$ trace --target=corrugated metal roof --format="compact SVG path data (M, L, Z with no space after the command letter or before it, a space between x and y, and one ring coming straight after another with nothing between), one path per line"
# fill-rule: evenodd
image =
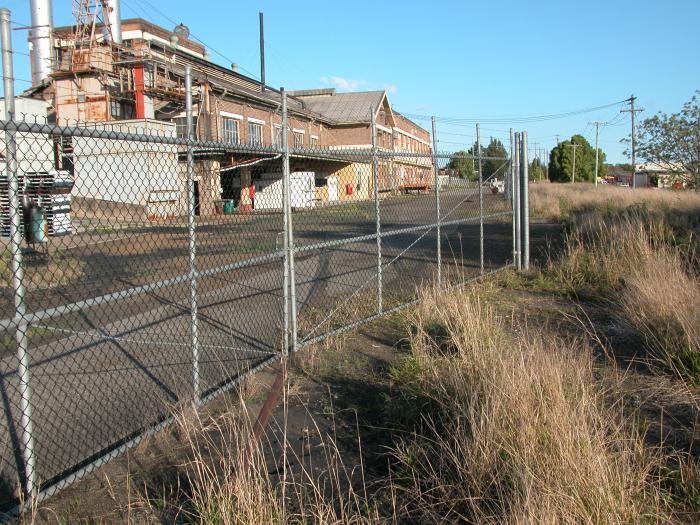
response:
M383 91L370 91L362 92L336 93L332 95L312 96L297 97L304 101L307 109L320 114L339 123L357 123L370 122L370 114L371 108L378 108L382 102L385 92Z

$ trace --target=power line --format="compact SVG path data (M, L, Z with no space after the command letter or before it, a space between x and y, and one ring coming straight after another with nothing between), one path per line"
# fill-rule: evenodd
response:
M450 132L440 131L440 135L445 135L459 137L474 137L474 134L456 133Z
M445 124L471 126L476 123L504 124L515 123L525 123L540 122L567 118L583 114L595 112L604 109L620 105L630 99L628 99L599 106L559 113L541 115L525 116L501 117L478 117L468 118L446 117L435 117L435 120ZM400 112L405 116L409 118L422 119L431 119L426 115L414 114Z
M214 53L224 59L230 64L232 64L236 62L199 38L190 31L190 37L206 47ZM147 0L139 0L156 13L177 27L179 23L174 20ZM259 76L243 67L239 63L239 68L250 75L253 79L259 80Z

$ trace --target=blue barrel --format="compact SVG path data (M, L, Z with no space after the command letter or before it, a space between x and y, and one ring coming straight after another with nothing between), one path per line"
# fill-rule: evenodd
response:
M34 242L43 243L47 242L48 238L48 227L43 208L39 207L32 207L30 213L32 234Z
M234 200L225 200L223 210L225 215L233 214L235 209L235 204Z

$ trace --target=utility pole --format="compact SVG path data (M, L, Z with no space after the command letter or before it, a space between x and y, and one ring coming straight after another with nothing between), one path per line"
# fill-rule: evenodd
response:
M556 140L558 146L560 142L559 139L559 134L554 135L556 136Z
M576 155L576 148L581 147L572 140L570 146L572 147L573 153L572 174L571 178L571 182L574 183L575 181Z
M596 151L595 170L595 174L594 185L597 186L598 175L599 161L599 150L598 146L599 142L599 126L605 125L605 122L596 121L588 123L595 125L596 129L596 136L595 145Z
M542 180L546 177L546 170L547 168L545 167L547 163L546 151L545 148L541 148L540 152L542 165L542 170L541 174Z
M538 180L541 180L542 174L542 161L539 154L539 149L537 148L538 144L537 142L533 142L531 150L533 153L532 157L534 162L535 157L538 161L539 169L539 175Z
M637 97L631 95L628 100L631 108L619 110L622 112L629 112L631 117L631 150L632 172L632 189L636 188L636 147L635 124L635 114L645 110L642 108L635 108L635 101Z

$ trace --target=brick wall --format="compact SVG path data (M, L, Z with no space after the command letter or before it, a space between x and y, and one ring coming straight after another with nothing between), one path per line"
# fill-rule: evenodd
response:
M220 112L227 112L244 117L238 121L239 131L239 142L244 143L249 142L248 124L249 118L264 121L262 132L263 145L269 146L273 144L275 133L275 125L281 125L281 110L263 107L247 103L230 100L226 100L212 96L210 104L212 119L212 135L215 140L223 140L222 126ZM326 137L325 138L326 128L318 122L304 119L297 116L289 116L289 128L304 130L304 147L308 147L310 143L310 136L314 135L318 137L319 146L325 145ZM291 146L293 143L293 136L290 130L289 142Z
M430 142L430 136L429 132L403 116L395 112L395 127L407 132L425 141Z
M326 135L328 139L327 146L356 145L362 145L367 146L371 145L371 132L369 124L356 124L358 125L339 126L328 129Z

